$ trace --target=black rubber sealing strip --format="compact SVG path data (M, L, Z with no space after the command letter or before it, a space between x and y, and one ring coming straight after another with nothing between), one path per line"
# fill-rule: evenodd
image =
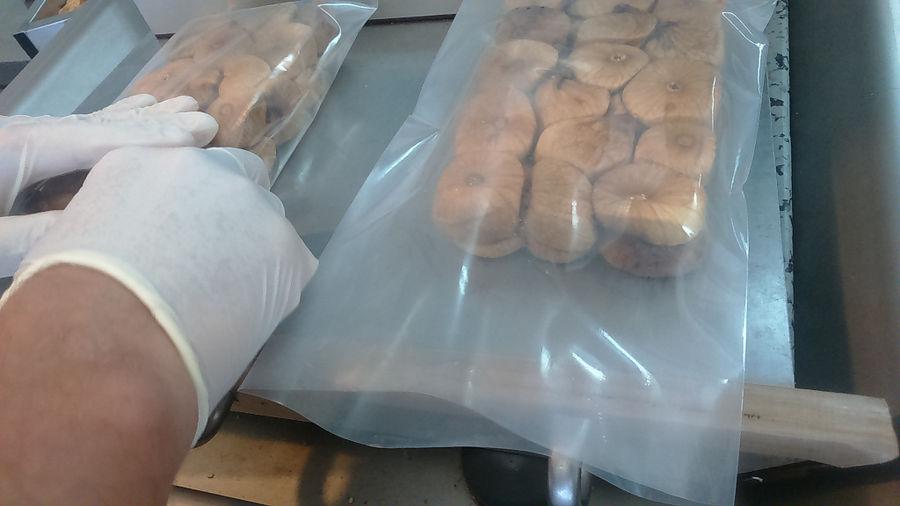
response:
M16 34L15 32L14 37L29 57L30 58L34 58L38 54L38 50L33 44L26 34L21 32Z
M376 25L397 24L434 21L446 21L455 19L455 14L443 14L441 15L437 15L421 16L401 18L370 19L366 24L366 26Z

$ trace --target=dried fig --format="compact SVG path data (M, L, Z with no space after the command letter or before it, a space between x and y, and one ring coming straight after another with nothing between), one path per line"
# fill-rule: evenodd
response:
M637 144L634 157L636 161L647 161L670 168L683 175L701 182L712 170L716 152L716 137L712 130L696 123L680 121L668 121L650 128L642 134Z
M568 59L568 65L574 72L578 80L591 85L603 87L612 90L618 90L631 80L649 61L649 57L641 50L635 47L627 45L602 43L590 43L576 47Z
M686 243L701 233L705 225L706 195L702 186L692 179L682 176L667 168L647 162L638 162L617 167L601 175L594 184L593 197L593 207L595 218L609 230L634 235L655 245L672 246Z
M596 236L592 213L592 186L589 180L575 167L565 162L551 159L537 161L533 168L529 206L525 217L524 230L528 249L537 257L554 263L564 263L576 260L592 249L596 241Z
M586 116L598 116L606 113L609 105L610 95L608 89L589 85L574 80L555 77L548 80L537 89L534 100L541 124L545 127L562 120Z
M600 42L616 44L640 45L653 31L657 24L657 18L651 14L628 12L620 12L599 15L585 19L577 31L576 44L580 45L595 42Z
M511 253L521 247L519 236L519 215L524 178L524 171L519 161L511 155L500 153L476 153L459 154L445 169L436 188L432 211L433 221L461 248L476 255L494 258Z
M480 68L478 81L482 88L489 88L512 87L527 92L532 90L540 79L557 64L558 51L548 44L532 40L519 39L509 41L498 45L485 56Z
M478 152L486 151L507 153L521 159L529 152L533 143L536 130L536 121L531 102L523 92L510 88L501 88L488 90L471 97L464 107L457 125L455 149L457 153Z
M555 159L564 161L576 167L592 180L605 171L631 160L634 145L635 129L634 121L626 117L592 116L561 121L553 124L544 130L539 139L535 151L535 159L539 161L545 159Z
M626 107L633 115L646 125L654 125L663 121L682 120L694 121L711 127L721 98L721 86L719 76L714 67L708 63L687 59L665 59L652 62L639 72L623 91L623 100Z
M632 235L615 233L601 234L599 251L606 261L615 268L637 276L654 278L678 276L685 275L696 269L702 259L705 245L705 234L701 234L696 238L686 243L674 246L664 246L651 244Z
M547 43L553 46L558 46L563 44L567 41L572 27L570 18L562 11L543 6L531 6L516 8L505 14L498 25L495 38L498 43L519 39L529 39Z
M220 126L218 132L211 145L229 147L246 148L255 144L261 136L266 124L266 107L264 102L251 95L234 95L228 96L222 95L209 106L207 113L214 117Z
M653 6L656 0L574 0L568 9L571 14L580 17L590 17L613 12L625 11L648 12Z

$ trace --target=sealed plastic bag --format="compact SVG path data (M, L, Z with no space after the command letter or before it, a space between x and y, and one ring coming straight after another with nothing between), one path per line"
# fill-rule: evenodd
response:
M211 145L243 148L253 151L270 166L270 181L273 183L315 116L357 34L376 8L377 0L336 1L324 0L301 0L255 8L230 11L224 14L199 18L184 25L145 66L123 93L122 97L143 93L154 95L160 101L180 95L188 95L197 99L202 110L214 116L221 127ZM62 209L84 180L81 176L40 183L24 191L13 211L22 214L53 209Z
M270 167L271 182L275 179L312 121L358 32L374 11L377 4L374 0L343 1L303 0L256 8L233 11L225 14L201 18L184 25L144 68L122 95L150 93L160 100L179 95L190 95L197 99L202 109L215 117L221 127L212 145L249 149L259 155Z
M750 167L758 122L765 44L762 32L773 8L770 0L701 1L697 0L585 0L542 2L471 0L463 4L429 74L415 110L377 164L320 258L320 268L300 309L279 328L243 385L244 391L279 401L338 435L374 446L484 446L556 453L581 461L593 472L636 493L669 502L732 503L740 435L747 272L747 220L742 188Z

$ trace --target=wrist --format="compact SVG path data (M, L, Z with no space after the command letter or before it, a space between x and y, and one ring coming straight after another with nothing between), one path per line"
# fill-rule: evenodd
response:
M7 455L18 460L0 472L7 488L21 482L21 492L36 480L59 479L72 490L101 486L98 490L126 490L143 486L131 480L147 480L141 463L131 464L131 453L153 454L148 468L173 477L191 441L196 423L196 402L192 382L174 346L141 301L114 279L87 268L62 265L44 269L22 284L0 309L0 401L6 414L0 421L0 444ZM81 470L76 463L96 461L99 467ZM122 483L109 483L107 476L121 477Z
M85 273L92 279L105 285L105 293L126 293L125 299L140 306L140 313L152 321L155 329L160 330L170 348L174 348L194 387L195 413L196 426L193 441L197 440L203 432L210 410L207 388L193 348L183 331L173 308L164 300L151 283L142 273L114 257L90 250L75 249L38 255L32 260L26 259L17 273L12 285L0 300L0 308L22 288L29 285L34 277L41 276L42 283L46 283L43 274L51 269L59 277L72 276L71 270ZM78 308L72 307L76 293L60 302L72 315L89 314L92 322L102 322L104 318L114 318L119 312L131 316L137 315L137 309L130 305L126 311L116 311L114 307L104 311L102 304L93 304L89 307ZM129 327L111 324L105 327L117 332ZM78 283L76 290L91 284ZM52 287L42 287L44 291Z

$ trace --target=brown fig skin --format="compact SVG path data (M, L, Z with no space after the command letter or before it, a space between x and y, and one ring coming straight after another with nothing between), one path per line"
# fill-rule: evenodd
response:
M609 107L610 94L607 89L589 85L570 79L555 77L544 82L537 90L534 97L534 101L540 123L544 128L559 121L586 116L597 116L606 114Z
M579 27L576 38L576 46L594 42L617 44L640 45L653 31L657 24L657 19L651 14L627 12L615 12L585 19Z
M528 39L546 43L557 48L566 43L572 30L572 21L562 10L536 5L517 8L506 13L500 21L497 28L495 38L497 44L517 39Z
M706 194L702 186L694 180L680 175L665 167L646 162L637 162L617 167L601 175L595 183L592 198L595 217L606 229L636 236L650 243L663 246L676 246L692 240L702 232L705 226Z
M683 175L705 183L712 171L716 152L716 138L713 131L699 124L687 121L671 121L661 123L645 131L638 140L634 157L636 161L646 161L667 167Z
M456 127L455 147L456 153L479 152L490 152L507 153L519 159L524 158L531 149L536 131L536 119L531 102L525 94L513 88L499 88L484 91L470 98L464 106Z
M219 130L211 145L226 147L247 148L259 141L263 134L266 122L266 107L264 102L252 95L237 95L233 96L221 96L209 106L207 113L214 117L219 125Z
M567 59L567 63L574 73L577 79L583 83L606 88L612 91L618 90L624 86L651 60L641 49L627 45L596 42L577 46Z
M651 244L631 235L605 232L601 234L599 252L610 265L620 270L636 276L650 278L666 278L687 275L698 268L704 256L706 241L706 235L702 234L687 243L676 246L662 246Z
M436 188L432 210L433 221L451 240L464 250L479 256L494 258L514 252L522 246L519 236L519 216L525 176L523 167L515 157L504 153L474 152L459 155L445 168Z
M535 150L535 159L539 161L548 158L566 161L580 170L592 181L605 171L632 160L635 134L635 123L631 118L623 116L593 116L562 121L551 125L542 132Z
M481 64L476 78L479 88L486 89L509 87L529 93L534 89L540 80L552 70L557 65L558 51L552 46L543 42L525 39L509 40L496 46L486 54Z
M568 10L571 15L585 18L620 11L627 11L648 12L653 7L657 0L575 0L569 5Z
M666 121L686 120L693 121L711 128L720 102L722 89L721 80L714 66L698 60L682 59L664 59L651 62L638 73L625 88L623 92L623 101L629 112L646 125L651 126Z
M552 159L537 161L532 170L530 199L524 223L524 231L528 248L534 256L555 263L567 263L576 260L592 250L596 241L596 237L591 200L592 196L592 186L589 180L576 168L565 162Z

